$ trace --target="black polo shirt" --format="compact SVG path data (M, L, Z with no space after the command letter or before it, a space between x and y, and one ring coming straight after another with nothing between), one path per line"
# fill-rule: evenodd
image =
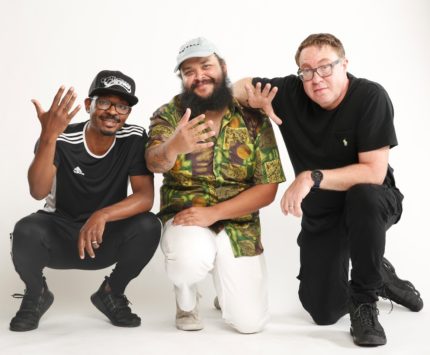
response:
M393 106L387 93L381 85L365 79L359 79L348 73L349 86L345 97L338 107L333 110L327 110L322 108L308 97L304 91L302 81L295 75L271 79L253 78L253 84L260 81L263 85L269 83L279 89L272 103L275 112L283 121L280 129L290 157L296 175L306 170L338 168L358 162L358 153L374 150L386 146L392 147L398 144L393 123Z

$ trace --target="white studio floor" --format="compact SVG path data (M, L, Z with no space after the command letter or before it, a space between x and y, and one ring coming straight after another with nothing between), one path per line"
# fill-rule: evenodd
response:
M430 354L430 343L427 338L430 318L426 308L417 314L394 304L392 312L390 303L386 301L379 302L380 318L388 338L388 345L376 348L358 348L353 344L349 331L349 320L346 315L336 325L320 327L313 324L306 313L297 303L291 311L282 314L274 313L269 324L263 333L251 335L241 335L224 324L218 311L212 307L212 296L205 295L201 302L201 313L205 322L205 329L198 332L185 332L177 330L174 326L174 305L173 300L166 305L155 302L151 305L136 301L131 307L143 320L142 327L127 329L112 326L105 317L94 308L90 302L80 297L66 303L64 299L56 301L43 318L37 330L23 333L16 333L8 330L9 321L20 301L11 299L7 302L11 306L0 314L0 355L37 354L94 354L126 354L219 355L223 354L250 355L262 354L266 355L287 354L359 354L378 354L421 355Z

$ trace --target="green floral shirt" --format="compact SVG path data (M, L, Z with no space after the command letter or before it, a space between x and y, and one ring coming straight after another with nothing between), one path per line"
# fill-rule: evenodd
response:
M161 200L159 216L164 223L182 210L194 206L211 206L229 199L249 188L258 184L279 183L285 181L284 173L281 164L273 130L269 119L265 117L258 111L242 107L238 102L234 101L225 114L221 123L220 131L217 137L211 137L215 145L200 152L179 155L172 169L164 174L163 184L160 191ZM259 215L258 211L238 218L220 221L209 227L217 233L224 228L230 239L232 248L235 256L253 256L263 253ZM179 96L176 96L172 101L158 109L151 119L148 147L157 145L167 140L174 132L184 112L180 107Z

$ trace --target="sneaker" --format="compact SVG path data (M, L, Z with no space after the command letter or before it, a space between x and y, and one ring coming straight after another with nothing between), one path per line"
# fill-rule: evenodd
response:
M106 286L108 283L109 278L105 276L105 280L97 291L91 297L91 301L95 306L99 310L109 318L113 325L124 327L136 327L141 325L141 319L136 314L132 313L130 307L127 307L130 303L125 295L116 295L111 291L106 291Z
M389 299L396 303L408 308L412 311L416 312L420 311L423 307L423 301L420 296L420 293L416 290L414 286L411 282L400 279L395 273L395 269L391 263L385 258L383 258L382 266L382 274L384 285L380 295L383 298Z
M199 301L198 303L199 296L197 296L197 302L195 308L189 312L181 310L177 303L176 322L176 328L180 330L189 331L196 331L200 330L204 328L204 326L200 318L198 309Z
M47 286L45 278L43 278L43 287L42 291L40 295L37 299L30 299L27 292L24 294L15 294L11 297L18 298L22 298L21 306L16 314L12 319L10 323L10 331L29 331L38 328L39 322L42 316L49 308L52 304L54 299L54 295L49 290Z
M379 312L376 306L376 303L363 303L355 305L352 301L350 304L350 317L351 323L350 332L353 338L354 343L359 346L374 346L385 345L387 341L384 330L378 320L378 316Z
M215 297L214 300L214 306L217 310L221 310L221 307L220 306L218 297Z

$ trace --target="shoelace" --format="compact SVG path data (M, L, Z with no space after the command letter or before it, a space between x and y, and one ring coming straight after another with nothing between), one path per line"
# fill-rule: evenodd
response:
M198 313L194 310L188 312L181 310L180 309L177 315L177 318L186 318L191 317L196 320L198 319Z
M14 298L19 299L23 299L20 308L17 313L16 317L18 317L18 318L23 316L28 317L28 314L31 314L33 318L37 317L38 307L37 302L33 300L29 299L25 299L26 294L17 293L10 295Z
M380 295L380 297L384 300L388 300L390 302L390 306L391 306L389 311L388 314L392 312L394 308L393 301L389 298L386 296L386 292L384 290L384 295Z
M354 318L360 318L360 320L361 324L365 326L372 327L374 324L374 318L373 311L374 309L377 315L379 314L379 310L372 304L368 303L362 303L364 304L360 304L354 312Z
M388 262L389 261L383 260L382 265L383 263L383 267L386 271L387 272L391 274L392 279L393 279L395 284L401 288L412 292L418 297L420 297L420 293L414 286L410 281L400 279L397 275L396 275L394 267ZM404 284L407 288L402 287Z
M111 294L109 294L105 296L107 300L107 305L111 312L114 313L116 317L121 318L129 317L133 314L129 306L127 305L132 304L127 298L125 295L115 296Z
M19 299L24 298L25 294L17 293L15 293L11 295L11 297Z

